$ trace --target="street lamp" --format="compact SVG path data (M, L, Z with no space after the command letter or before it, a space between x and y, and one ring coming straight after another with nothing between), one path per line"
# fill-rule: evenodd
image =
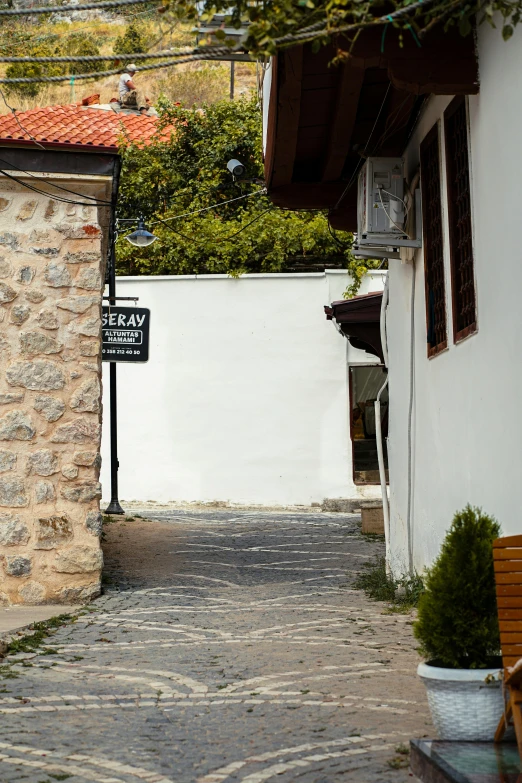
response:
M150 245L159 238L145 228L145 223L143 218L138 218L138 229L125 237L129 243L137 247L146 247Z

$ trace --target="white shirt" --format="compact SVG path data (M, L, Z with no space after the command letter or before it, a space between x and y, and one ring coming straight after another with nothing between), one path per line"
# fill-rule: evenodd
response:
M127 87L127 83L132 80L132 76L128 73L124 73L120 76L119 83L119 93L120 99L124 97L130 90L131 88Z

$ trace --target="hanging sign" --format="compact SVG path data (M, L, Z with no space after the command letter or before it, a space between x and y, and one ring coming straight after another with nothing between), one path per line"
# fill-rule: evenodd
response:
M102 360L112 362L147 362L149 358L150 309L132 307L102 306Z

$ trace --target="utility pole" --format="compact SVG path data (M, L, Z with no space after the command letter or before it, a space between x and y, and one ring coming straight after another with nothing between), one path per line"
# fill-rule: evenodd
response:
M125 514L119 502L118 495L118 475L119 463L117 449L118 445L117 432L117 362L109 362L110 384L110 439L111 461L111 499L105 513L110 514ZM116 299L115 242L116 236L115 217L113 212L113 222L108 265L109 305L114 306Z
M230 100L234 100L235 73L235 61L231 59L230 64Z

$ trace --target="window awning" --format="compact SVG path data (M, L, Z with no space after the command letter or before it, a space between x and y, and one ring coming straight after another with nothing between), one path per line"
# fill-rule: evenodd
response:
M339 330L349 341L353 347L364 350L378 357L380 361L384 363L381 340L380 327L380 316L383 292L376 292L346 300L335 301L329 306L324 307L327 319L335 321Z

